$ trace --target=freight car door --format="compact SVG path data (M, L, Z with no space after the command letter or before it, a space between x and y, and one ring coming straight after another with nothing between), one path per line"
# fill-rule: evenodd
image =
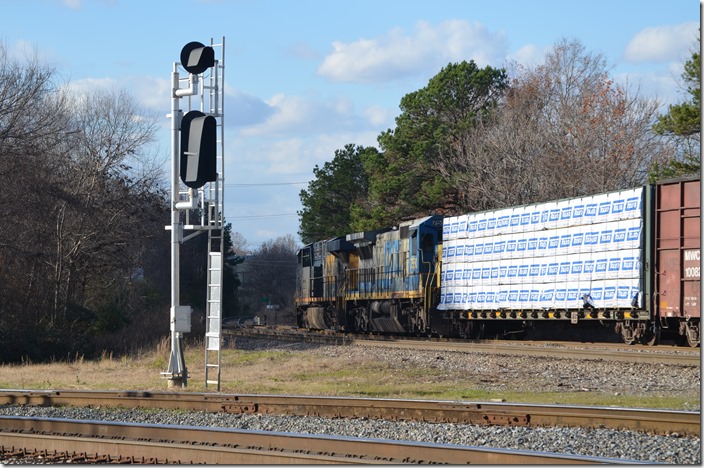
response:
M681 180L683 181L661 183L657 186L656 201L656 259L657 303L661 316L674 317L700 317L700 180Z

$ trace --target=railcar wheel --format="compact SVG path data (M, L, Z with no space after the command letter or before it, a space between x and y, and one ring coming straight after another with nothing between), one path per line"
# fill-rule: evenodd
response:
M685 333L686 341L689 346L693 348L700 346L699 340L700 342L699 324L692 322L686 322L685 327Z
M654 346L659 342L660 338L660 332L659 328L655 330L648 328L642 338L642 343L648 346Z
M626 321L624 322L618 322L616 326L616 331L620 333L625 344L629 345L633 345L637 343L640 333L639 335L637 327L631 321Z

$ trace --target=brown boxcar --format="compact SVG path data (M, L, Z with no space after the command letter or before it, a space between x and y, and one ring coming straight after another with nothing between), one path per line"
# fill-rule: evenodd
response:
M667 330L678 334L691 346L698 346L700 339L701 290L700 274L701 268L700 252L701 248L700 225L701 191L699 178L663 182L655 185L654 229L655 233L654 252L654 298L655 314L663 331Z

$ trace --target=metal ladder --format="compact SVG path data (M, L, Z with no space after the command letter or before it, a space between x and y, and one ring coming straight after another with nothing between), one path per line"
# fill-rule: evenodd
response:
M209 76L203 84L201 98L202 111L217 118L217 161L218 175L217 180L206 185L203 190L202 219L201 223L208 231L208 248L205 351L205 386L216 385L219 392L221 384L221 350L222 336L221 332L222 312L224 253L224 213L223 209L224 195L224 79L225 38L223 36L221 44L214 44L211 38L211 45L216 52L216 62ZM217 58L218 48L221 53Z
M211 384L216 385L218 391L220 390L221 366L221 355L222 285L223 270L222 253L210 251L208 255L208 280L207 303L205 345L205 384L206 388ZM211 235L211 240L215 240L215 237Z

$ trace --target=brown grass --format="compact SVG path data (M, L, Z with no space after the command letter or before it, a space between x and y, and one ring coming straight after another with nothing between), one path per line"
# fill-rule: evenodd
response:
M251 351L223 349L221 365L221 393L250 393L316 395L488 401L494 399L516 402L544 403L684 409L698 408L700 403L699 395L618 395L606 392L536 392L528 393L510 390L485 390L456 375L447 375L436 369L392 368L387 364L371 358L347 360L299 352L277 350ZM168 381L161 376L167 369L170 345L167 339L152 351L147 351L133 357L115 358L107 353L93 362L78 356L73 361L41 364L0 365L0 388L13 389L157 390L168 391ZM205 355L202 343L186 348L185 355L189 376L186 391L200 392L217 390L213 385L205 387Z

